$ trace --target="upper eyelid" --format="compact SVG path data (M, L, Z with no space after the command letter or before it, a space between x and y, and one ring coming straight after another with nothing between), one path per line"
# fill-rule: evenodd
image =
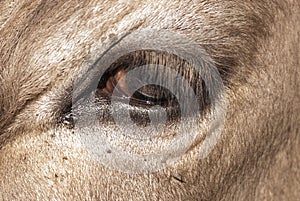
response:
M85 88L91 83L92 78L97 78L98 75L102 75L105 71L104 67L108 68L116 59L122 56L125 52L129 53L136 50L138 47L138 50L146 50L151 49L161 51L166 51L172 53L172 52L176 55L179 53L184 55L185 48L199 48L197 47L184 47L187 45L184 43L189 43L191 40L186 37L180 36L180 39L175 38L175 40L171 41L166 34L170 34L170 31L165 30L158 30L146 29L135 32L129 32L125 34L118 39L114 42L97 58L93 64L89 66L88 70L84 72L78 80L81 84L76 87ZM209 56L202 52L203 60L206 60L206 62L211 62ZM187 59L193 62L193 51L190 51L191 55ZM143 37L150 37L150 40L148 40ZM150 36L144 34L154 34ZM77 92L75 92L75 96L77 96ZM173 36L178 38L179 36ZM187 40L189 42L183 42ZM103 66L100 69L99 66ZM90 75L87 77L86 75ZM120 45L118 44L123 43ZM109 51L114 50L111 52Z

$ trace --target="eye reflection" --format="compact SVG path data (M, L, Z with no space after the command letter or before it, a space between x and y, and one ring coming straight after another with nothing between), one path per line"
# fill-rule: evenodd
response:
M129 91L126 77L126 73L123 68L114 75L111 75L107 80L104 87L99 87L96 94L98 100L100 99L104 99L109 102L113 93L118 96L117 98L121 101L129 98L129 104L132 108L130 112L131 119L139 126L148 126L151 122L149 115L149 110L155 111L159 107L163 108L168 114L168 118L167 116L169 122L177 120L180 116L180 109L179 104L175 96L167 89L161 86L157 85L146 85L142 87L135 91L132 95ZM133 81L139 82L139 78L137 78Z
M132 96L128 88L128 85L126 77L126 73L124 69L122 69L115 74L117 75L110 76L107 80L104 88L99 88L97 92L97 96L103 96L107 98L111 98L112 94L114 93L125 99L127 98L130 99L130 105L138 105L146 107L149 106L153 106L158 105L166 107L170 106L176 101L176 97L167 89L161 86L157 85L148 85L144 86L138 89ZM137 78L133 81L139 82L139 78Z
M171 91L176 91L178 96L182 96L186 90L193 90L199 99L198 102L202 110L209 105L207 92L205 90L205 86L200 76L193 71L189 64L174 55L167 54L167 53L148 50L143 51L133 52L124 56L116 61L111 66L104 74L101 78L96 93L96 99L99 103L109 105L113 95L120 103L125 102L129 102L130 117L138 126L146 126L150 124L149 112L155 112L157 106L163 108L167 114L167 123L171 124L179 121L181 116L180 105L175 95ZM141 66L149 65L147 64L162 65L167 67L165 68L172 68L177 71L179 76L184 77L188 82L191 87L187 89L184 88L176 82L176 80L170 78L168 71L157 70L155 67L149 68L147 72L143 72L129 81L125 75L132 70ZM153 78L157 79L157 84L152 84L144 85L132 93L131 94L128 85L133 82L137 84L138 87L142 83L140 78L146 79L145 77ZM174 89L166 89L158 84L166 82L171 83ZM107 117L107 111L105 116Z

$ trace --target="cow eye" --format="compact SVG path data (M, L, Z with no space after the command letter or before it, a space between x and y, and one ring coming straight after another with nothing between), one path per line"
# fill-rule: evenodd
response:
M130 53L120 58L116 61L108 68L99 81L95 95L95 99L99 107L103 108L103 105L110 105L112 99L113 99L121 103L129 103L129 107L131 119L138 125L142 126L146 126L150 124L149 112L158 107L159 107L165 110L167 114L166 120L169 124L175 122L181 118L181 108L178 97L184 97L187 91L191 90L196 94L200 108L203 110L209 104L207 93L205 87L199 74L193 71L187 62L176 56L171 54L157 51L145 50ZM177 80L172 79L171 74L172 72L177 74L178 78L188 80L189 87L184 86ZM112 120L114 118L106 118L110 115L99 113L99 120L104 121L108 119ZM135 91L131 91L129 85L140 86ZM128 73L132 72L133 70L137 70L134 76L128 77ZM169 71L168 69L172 69L174 71ZM142 66L143 68L139 70Z

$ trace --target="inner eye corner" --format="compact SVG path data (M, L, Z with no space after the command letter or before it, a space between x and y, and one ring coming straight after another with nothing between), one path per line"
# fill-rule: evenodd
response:
M58 123L66 128L71 129L73 129L75 125L75 121L74 116L72 109L73 105L71 101L69 101L64 105L63 105L60 111L60 114L58 119L57 122Z

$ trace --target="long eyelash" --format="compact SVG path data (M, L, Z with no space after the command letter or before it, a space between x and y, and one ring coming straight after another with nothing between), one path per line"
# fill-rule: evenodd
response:
M159 65L169 67L177 71L180 76L188 80L191 86L195 86L200 81L199 74L194 72L191 66L184 60L174 55L164 52L155 51L149 50L143 51L138 51L122 57L112 64L108 71L104 74L98 86L99 88L103 88L107 79L111 76L115 74L118 70L123 69L127 72L139 66L147 65L151 64L155 65ZM200 93L203 89L200 87L194 87L195 93ZM168 80L172 81L171 79ZM168 74L165 75L168 76ZM165 78L168 79L168 77Z
M128 71L135 67L140 65L153 64L169 67L173 69L178 72L178 75L189 81L190 86L194 88L194 92L198 95L201 108L205 110L205 107L209 105L209 97L208 92L206 89L204 81L201 78L198 72L195 72L192 66L186 61L174 55L165 52L161 52L155 51L148 50L142 51L134 52L131 59L133 59L133 65L128 68ZM168 75L166 72L166 79L172 82L174 80L168 79ZM182 87L180 86L176 86L176 83L172 83L176 87Z

